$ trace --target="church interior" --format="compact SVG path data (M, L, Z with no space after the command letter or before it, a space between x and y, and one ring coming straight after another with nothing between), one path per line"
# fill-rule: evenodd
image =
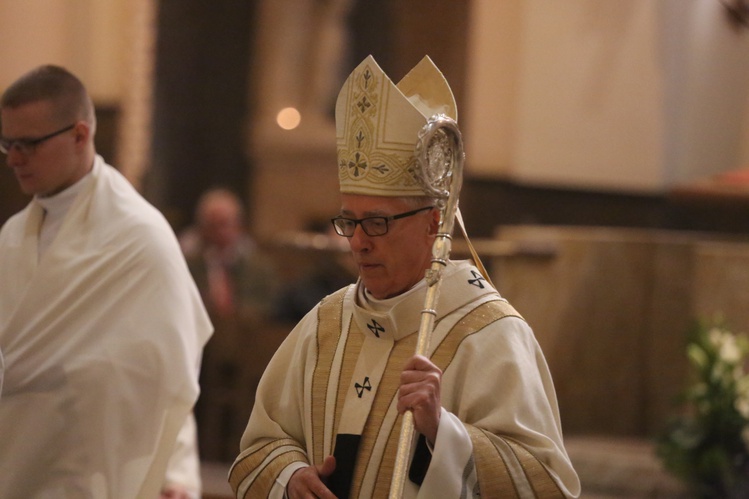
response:
M583 497L685 497L682 485L664 469L655 451L655 440L676 410L675 402L688 380L687 334L693 322L720 317L737 332L749 332L749 70L749 2L742 0L325 0L78 0L74 2L0 0L0 92L25 71L45 62L67 66L87 83L98 113L97 150L166 216L178 236L193 226L198 199L211 186L237 192L244 207L244 228L268 263L264 278L277 301L239 317L214 317L216 331L204 359L197 413L205 497L231 497L225 475L236 453L263 367L307 305L356 278L344 247L329 233L327 220L339 212L333 105L342 82L359 61L371 53L395 82L427 54L443 72L455 95L467 155L460 204L468 234L498 289L532 325L554 377L567 449L582 481ZM18 189L9 167L0 169L0 225L29 201ZM457 235L452 258L469 258L466 241Z

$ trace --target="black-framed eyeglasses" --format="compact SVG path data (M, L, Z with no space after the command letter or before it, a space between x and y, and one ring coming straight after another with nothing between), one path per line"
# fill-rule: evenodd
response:
M384 217L377 216L375 217L368 217L360 219L353 219L340 216L330 219L333 225L337 234L344 237L353 237L357 225L361 225L363 231L370 237L385 235L388 231L388 222L399 219L411 216L426 210L431 210L434 206L427 206L418 209L395 215Z
M72 124L42 137L34 138L22 138L12 139L0 138L0 152L7 155L14 146L20 153L25 155L32 154L38 145L56 136L73 129L76 124Z

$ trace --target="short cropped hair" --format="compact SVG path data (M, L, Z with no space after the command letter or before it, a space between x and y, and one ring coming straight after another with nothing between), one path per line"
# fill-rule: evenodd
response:
M53 102L56 114L61 123L80 120L88 122L93 130L95 130L96 120L93 103L83 83L74 75L64 68L53 65L43 65L32 70L22 76L8 87L0 99L0 108L16 108L26 104L47 100Z

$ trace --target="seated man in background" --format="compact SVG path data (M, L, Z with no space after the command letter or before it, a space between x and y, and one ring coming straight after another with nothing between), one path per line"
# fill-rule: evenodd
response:
M265 345L271 340L269 322L278 286L273 262L250 237L246 228L243 207L239 197L227 188L211 188L200 196L195 211L195 224L180 235L180 243L191 273L196 282L215 328L215 333L205 349L200 380L201 394L196 407L199 444L203 459L214 461L230 461L235 457L237 442L243 430L252 405L252 398L239 398L238 393L253 393L269 355L263 355Z
M195 224L180 235L180 243L190 270L203 297L211 317L218 320L251 320L265 317L270 314L277 286L274 277L274 267L272 261L261 252L246 230L242 204L237 195L228 189L217 188L206 191L200 198L195 211Z

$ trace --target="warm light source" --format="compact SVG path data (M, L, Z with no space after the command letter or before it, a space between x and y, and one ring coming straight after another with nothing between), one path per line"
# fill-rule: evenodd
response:
M277 123L282 129L286 130L290 130L294 129L299 126L301 120L301 116L299 112L296 108L292 107L286 107L278 112L276 119Z

